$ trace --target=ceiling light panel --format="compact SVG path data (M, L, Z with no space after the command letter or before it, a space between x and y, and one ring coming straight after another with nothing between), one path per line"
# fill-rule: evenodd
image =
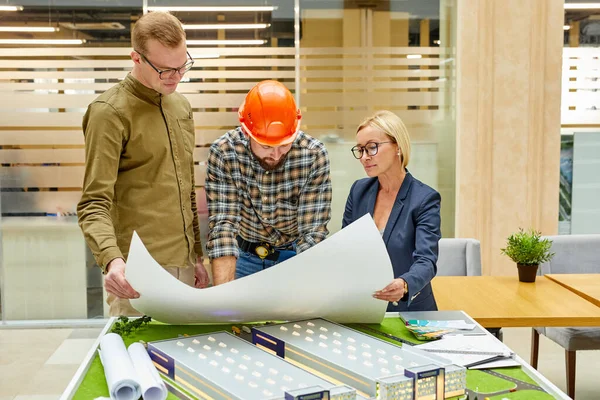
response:
M267 42L264 40L237 40L233 39L229 40L225 39L226 40L187 40L186 43L192 46L196 45L203 46L207 46L230 45L238 45L242 46L251 45L262 45Z
M59 28L53 27L39 27L17 26L0 26L0 32L55 32L59 31Z
M80 45L86 42L81 39L0 39L0 45L48 45Z
M270 26L270 24L262 23L255 24L184 24L183 26L184 30L245 30L260 29L264 29Z
M183 6L179 7L159 6L161 7L148 7L147 10L150 11L158 11L181 12L270 12L275 10L278 8L275 6L193 6L187 7Z
M3 11L22 11L23 9L23 7L21 6L0 6L0 12Z

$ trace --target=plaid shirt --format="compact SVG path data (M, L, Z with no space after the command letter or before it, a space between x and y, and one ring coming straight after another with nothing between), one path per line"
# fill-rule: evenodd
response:
M300 131L294 141L283 166L273 171L265 171L251 154L249 138L238 128L228 132L212 144L209 152L206 185L209 216L209 233L207 248L210 259L226 256L238 257L239 252L236 238L238 234L247 241L268 243L277 248L296 242L297 252L303 251L325 239L328 233L327 224L330 220L332 192L330 177L330 165L327 151L321 142Z

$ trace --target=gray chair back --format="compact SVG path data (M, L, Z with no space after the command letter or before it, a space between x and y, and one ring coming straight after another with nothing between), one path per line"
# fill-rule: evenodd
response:
M568 235L544 236L553 242L550 250L556 254L552 260L541 265L541 274L547 274L552 273L556 274L567 273L600 273L600 234L583 234L581 235Z
M482 271L481 264L480 243L478 240L465 238L447 238L439 240L439 252L437 266L437 275L442 276L480 276Z

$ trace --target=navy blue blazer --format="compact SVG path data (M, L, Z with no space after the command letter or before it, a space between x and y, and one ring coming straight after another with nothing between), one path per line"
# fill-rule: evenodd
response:
M383 237L394 271L394 278L403 278L408 283L408 293L396 307L392 303L388 303L388 311L435 311L437 307L430 282L437 273L438 243L441 236L440 226L441 222L440 213L441 198L439 193L415 178L408 172L399 190L384 231ZM353 185L347 200L342 225L344 227L368 213L373 216L375 203L379 188L379 182L377 177L359 179Z

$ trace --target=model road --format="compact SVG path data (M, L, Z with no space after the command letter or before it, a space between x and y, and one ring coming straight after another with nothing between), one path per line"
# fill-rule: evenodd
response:
M506 375L501 374L491 370L479 370L481 371L502 379L512 382L516 384L516 388L494 392L488 393L480 393L470 389L466 389L467 399L474 399L476 395L478 400L483 400L483 398L496 396L504 394L509 394L513 391L528 390L533 390L540 391L546 393L544 389L540 387L520 380Z

